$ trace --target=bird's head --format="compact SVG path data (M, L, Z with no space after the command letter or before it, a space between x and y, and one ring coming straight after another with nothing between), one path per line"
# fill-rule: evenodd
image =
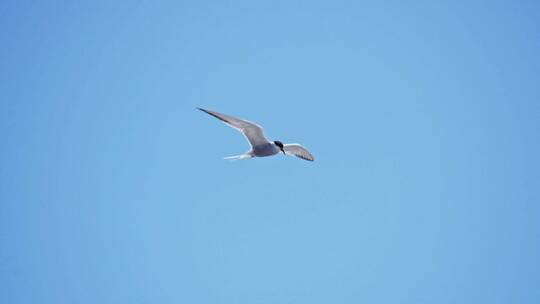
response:
M281 153L282 151L285 156L284 146L282 142L280 141L274 141L274 144L278 147L279 147L281 151Z

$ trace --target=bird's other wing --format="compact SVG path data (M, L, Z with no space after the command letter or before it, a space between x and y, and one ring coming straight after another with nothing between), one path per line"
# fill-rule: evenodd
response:
M196 108L220 120L228 125L233 128L243 133L243 134L251 145L254 146L267 143L269 142L264 135L261 127L255 123L240 119L213 111L208 110L200 108Z
M314 157L313 156L309 151L299 144L285 144L284 147L284 152L289 155L295 156L309 161L314 161Z

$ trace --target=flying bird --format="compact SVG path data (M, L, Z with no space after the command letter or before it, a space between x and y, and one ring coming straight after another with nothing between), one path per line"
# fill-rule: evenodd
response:
M280 141L275 141L271 142L264 136L262 127L254 123L216 112L200 108L196 108L220 120L231 127L241 132L245 137L251 146L251 149L247 152L243 154L234 156L226 157L226 159L232 159L236 160L241 159L246 159L256 157L263 157L275 155L281 152L285 155L292 155L308 161L314 161L314 158L309 151L299 144L284 144Z

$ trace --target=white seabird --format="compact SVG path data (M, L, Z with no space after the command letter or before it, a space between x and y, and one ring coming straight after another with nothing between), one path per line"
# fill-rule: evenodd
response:
M275 141L271 142L264 136L262 128L257 124L213 111L200 108L196 108L222 121L231 127L241 132L246 138L252 147L248 152L236 156L226 157L226 159L244 159L256 157L262 157L271 156L277 154L281 151L285 155L292 155L308 161L314 161L314 158L309 151L299 144L284 144L279 141Z

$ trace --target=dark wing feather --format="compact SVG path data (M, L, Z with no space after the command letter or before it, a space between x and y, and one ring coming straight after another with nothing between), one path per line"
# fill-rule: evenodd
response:
M313 156L309 151L299 144L285 144L284 146L284 150L286 154L295 156L308 161L314 161L314 157Z

